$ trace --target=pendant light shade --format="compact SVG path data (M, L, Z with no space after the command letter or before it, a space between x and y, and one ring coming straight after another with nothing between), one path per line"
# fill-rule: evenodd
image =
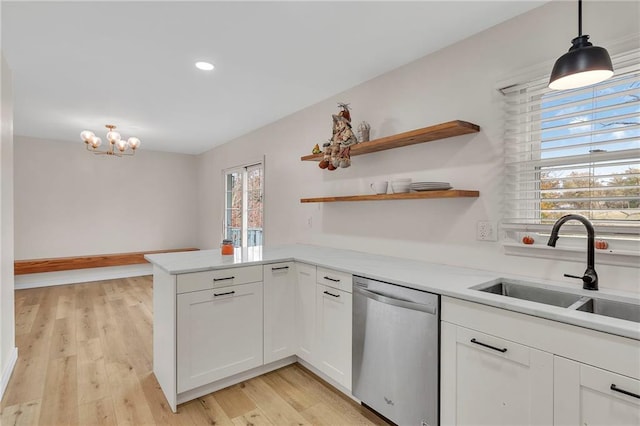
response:
M605 48L594 46L588 41L589 35L582 35L582 1L579 0L579 35L572 40L572 45L568 52L563 55L556 61L551 74L549 84L549 88L556 90L562 90L578 88L601 82L609 78L613 75L613 66L609 54Z

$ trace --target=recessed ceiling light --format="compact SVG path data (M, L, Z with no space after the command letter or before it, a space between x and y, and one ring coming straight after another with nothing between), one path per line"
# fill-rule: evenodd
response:
M201 61L200 62L196 62L195 66L200 70L209 71L214 69L214 65L210 63Z

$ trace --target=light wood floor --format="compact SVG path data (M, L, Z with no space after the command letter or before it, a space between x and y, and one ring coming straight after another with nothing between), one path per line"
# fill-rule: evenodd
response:
M292 365L181 405L176 415L171 412L152 372L152 277L133 278L15 291L16 332L19 360L2 401L0 425L153 425L313 425L387 424L376 415L347 398L298 364Z

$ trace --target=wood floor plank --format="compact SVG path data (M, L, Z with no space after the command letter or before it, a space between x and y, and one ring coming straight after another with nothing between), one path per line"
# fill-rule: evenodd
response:
M62 294L58 297L56 313L56 319L66 318L75 315L75 297L73 293L73 288L71 291L67 291L66 294ZM69 287L68 285L63 287Z
M216 400L229 418L235 418L255 409L257 405L241 390L242 382L241 384L235 385L219 391L214 394Z
M382 419L370 410L356 403L345 395L336 390L302 366L297 364L289 368L278 370L281 376L291 383L294 387L298 387L304 392L316 398L321 402L335 410L346 413L351 413L354 422L361 421L359 417L364 417L369 421L377 425L387 425L387 422Z
M77 370L76 366L77 360L76 355L50 359L47 368L47 374L45 387L48 391L43 396L39 420L39 424L64 425L77 425L79 420L78 414L77 395Z
M51 337L51 346L49 352L50 358L68 357L76 354L76 336L75 317L70 317L68 316L55 320L54 326Z
M332 408L323 403L318 403L300 413L311 423L316 426L352 425L371 425L373 424L362 416L358 419L354 420L351 416L347 416L340 411Z
M295 386L281 376L280 370L276 370L260 377L268 385L286 401L291 406L298 411L302 411L320 402L320 400L315 393L306 392L301 388Z
M4 408L0 417L0 425L5 426L28 426L37 424L40 413L40 400L36 400L5 407Z
M166 425L170 426L187 425L192 425L191 419L189 415L183 411L181 406L177 414L172 412L158 382L155 376L152 372L148 372L147 374L139 378L143 393L147 404L153 416L156 425Z
M234 424L230 418L226 414L213 395L209 394L183 405L181 405L179 410L189 415L189 419L193 425L205 425L228 426L233 426Z
M113 407L112 400L109 396L104 398L79 405L79 424L83 426L113 426L117 425L115 413Z
M138 332L138 328L136 322L130 314L129 309L125 304L123 299L117 299L109 303L114 315L119 319L118 323L119 327L119 340L122 341L127 360L133 367L139 376L143 376L149 371L153 370L153 362L152 345L149 339L144 339L142 335Z
M105 362L119 362L124 363L128 361L127 356L127 350L124 342L121 337L120 332L119 318L117 318L106 296L98 296L94 301L94 309L98 328L98 332L104 352Z
M16 336L21 335L29 334L31 331L39 309L39 305L28 305L20 304L20 306L16 305L15 316L15 330Z
M77 362L77 376L78 398L78 404L84 404L90 402L97 401L105 398L110 397L109 381L107 375L105 363L102 357L95 359L95 356L86 356L87 351L81 350L78 355Z
M144 396L144 392L133 367L128 363L108 362L106 366L117 422L120 425L150 425L155 423L153 416Z
M48 359L48 351L38 356L28 353L23 355L19 349L19 357L2 401L3 406L8 406L25 403L29 401L38 400L42 398L45 387L45 382Z
M270 422L276 425L311 425L304 417L275 392L259 377L241 383L241 389L266 415Z
M233 424L236 426L278 426L277 424L271 423L263 411L258 408L255 409L241 416L232 419Z

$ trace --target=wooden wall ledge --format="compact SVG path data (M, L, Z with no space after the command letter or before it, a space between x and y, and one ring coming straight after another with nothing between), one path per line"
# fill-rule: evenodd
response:
M176 252L193 251L200 250L196 248L183 248L181 249L176 249L123 253L70 257L50 258L44 259L18 260L14 262L14 271L15 275L50 272L103 267L120 266L149 263L144 258L144 254L152 254Z

